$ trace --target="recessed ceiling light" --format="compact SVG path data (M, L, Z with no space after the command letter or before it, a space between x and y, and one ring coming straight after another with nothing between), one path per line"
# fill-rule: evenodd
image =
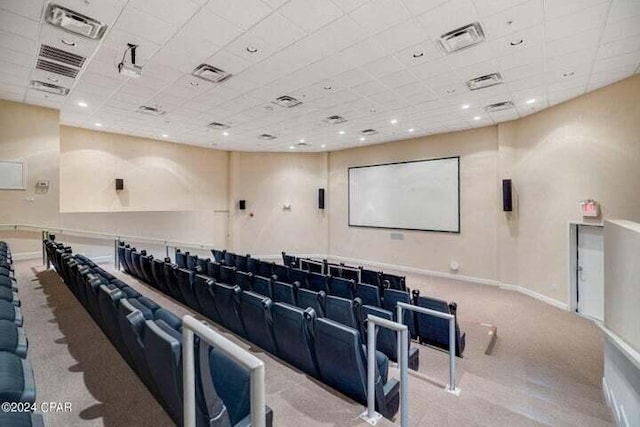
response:
M269 111L273 111L273 107L271 106L265 106L265 110Z
M224 133L223 131L223 136L228 136L229 134L229 133L225 131Z
M569 72L567 72L563 73L563 77L570 77L575 75L575 72L573 71Z
M451 89L447 89L444 91L448 94L452 94L456 92L456 89L452 88Z
M76 45L76 43L72 41L70 41L66 39L63 38L59 40L64 44L71 47L75 47Z
M417 52L413 53L413 58L420 58L424 56L424 52Z
M396 119L392 119L391 122L391 124L397 124L398 122L398 120Z
M253 46L250 46L246 48L246 51L250 53L257 53L258 51L258 49L257 48Z
M328 85L327 85L323 87L323 89L328 91L332 89L332 86Z
M162 134L161 136L164 138L168 138L169 135L167 134Z
M83 108L88 106L88 104L87 103L83 101L79 101L77 104L78 106L83 107Z
M289 145L289 149L295 149L295 146L291 145L290 147Z
M97 127L101 127L104 126L100 123L95 123L95 126Z
M416 130L413 128L412 128L408 129L409 134L410 133L412 133Z
M461 109L465 110L470 108L470 105L469 104L465 104L461 106Z
M514 41L510 42L511 47L512 46L516 46L519 45L523 43L523 39L521 39Z
M189 83L191 86L195 87L199 86L199 83L194 81L193 81Z
M536 100L534 99L530 99L526 101L526 104L532 104L536 102Z
M345 133L346 132L342 130L340 131L339 132L340 135L344 135Z
M321 148L325 148L326 146L326 144L322 144L321 147Z
M365 141L365 137L360 137L359 140L361 141Z
M300 143L305 143L305 139L300 139Z
M481 119L481 118L480 116L476 116L472 119L475 121L477 121Z
M376 113L378 111L374 108L371 108L369 111L372 113Z

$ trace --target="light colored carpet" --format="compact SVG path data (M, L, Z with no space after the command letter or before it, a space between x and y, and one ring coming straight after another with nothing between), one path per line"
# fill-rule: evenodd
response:
M612 426L612 415L603 400L600 386L603 358L603 338L598 328L590 321L514 292L451 280L413 275L408 277L408 286L420 289L422 293L458 302L461 328L467 331L467 346L464 359L457 359L458 385L463 391L458 398L442 390L448 379L448 354L420 345L420 377L410 375L410 422L412 426ZM173 424L165 413L54 271L47 271L35 261L20 261L16 265L27 333L30 341L29 355L34 367L39 401L71 401L74 408L71 413L45 414L48 426L102 425L111 426L160 426ZM367 426L357 418L363 407L281 361L218 327L213 326L266 362L267 403L274 411L275 426ZM142 293L179 315L194 313L150 287L120 272L114 273ZM498 337L492 355L484 355L489 339L483 322L497 325ZM377 425L393 425L388 419Z

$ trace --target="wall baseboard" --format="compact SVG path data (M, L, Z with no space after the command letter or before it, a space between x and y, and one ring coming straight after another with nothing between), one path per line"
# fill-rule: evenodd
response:
M504 283L499 283L499 287L502 289L516 291L556 307L565 311L569 311L569 304L560 301L550 297L544 295L524 287L516 285Z

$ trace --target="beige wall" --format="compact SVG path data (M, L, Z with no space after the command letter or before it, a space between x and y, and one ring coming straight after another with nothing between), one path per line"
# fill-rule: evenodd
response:
M60 177L61 183L60 202L61 212L163 211L227 210L228 152L122 135L62 126L60 134ZM124 178L125 189L116 193L114 182L116 178Z
M230 247L240 252L262 255L274 255L284 251L294 253L317 254L327 254L328 222L326 210L318 210L318 188L327 188L327 153L251 153L235 152L231 155L230 202L229 200L231 222ZM247 201L247 209L243 211L238 210L238 202L241 198ZM292 209L284 209L283 204L290 204Z
M498 232L500 239L501 282L516 284L566 303L569 301L568 255L568 221L582 221L578 203L583 199L594 199L601 203L604 218L640 220L640 75L626 80L516 121L500 125L500 151L512 158L504 168L509 170L519 196L518 211L509 221L501 220Z
M497 167L497 128L493 126L479 129L432 136L341 151L331 153L329 165L330 235L330 255L441 272L449 272L449 264L453 259L461 265L458 274L491 280L497 280L496 239L496 221L497 189L496 185ZM430 232L389 230L348 226L348 167L354 166L460 155L461 203L461 234ZM404 240L391 240L391 232L402 232Z

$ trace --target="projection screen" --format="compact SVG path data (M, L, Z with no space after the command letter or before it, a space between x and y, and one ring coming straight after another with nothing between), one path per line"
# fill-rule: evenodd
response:
M444 158L357 167L352 167L348 169L349 201L349 225L353 226L398 229L460 233L460 202L459 157Z

